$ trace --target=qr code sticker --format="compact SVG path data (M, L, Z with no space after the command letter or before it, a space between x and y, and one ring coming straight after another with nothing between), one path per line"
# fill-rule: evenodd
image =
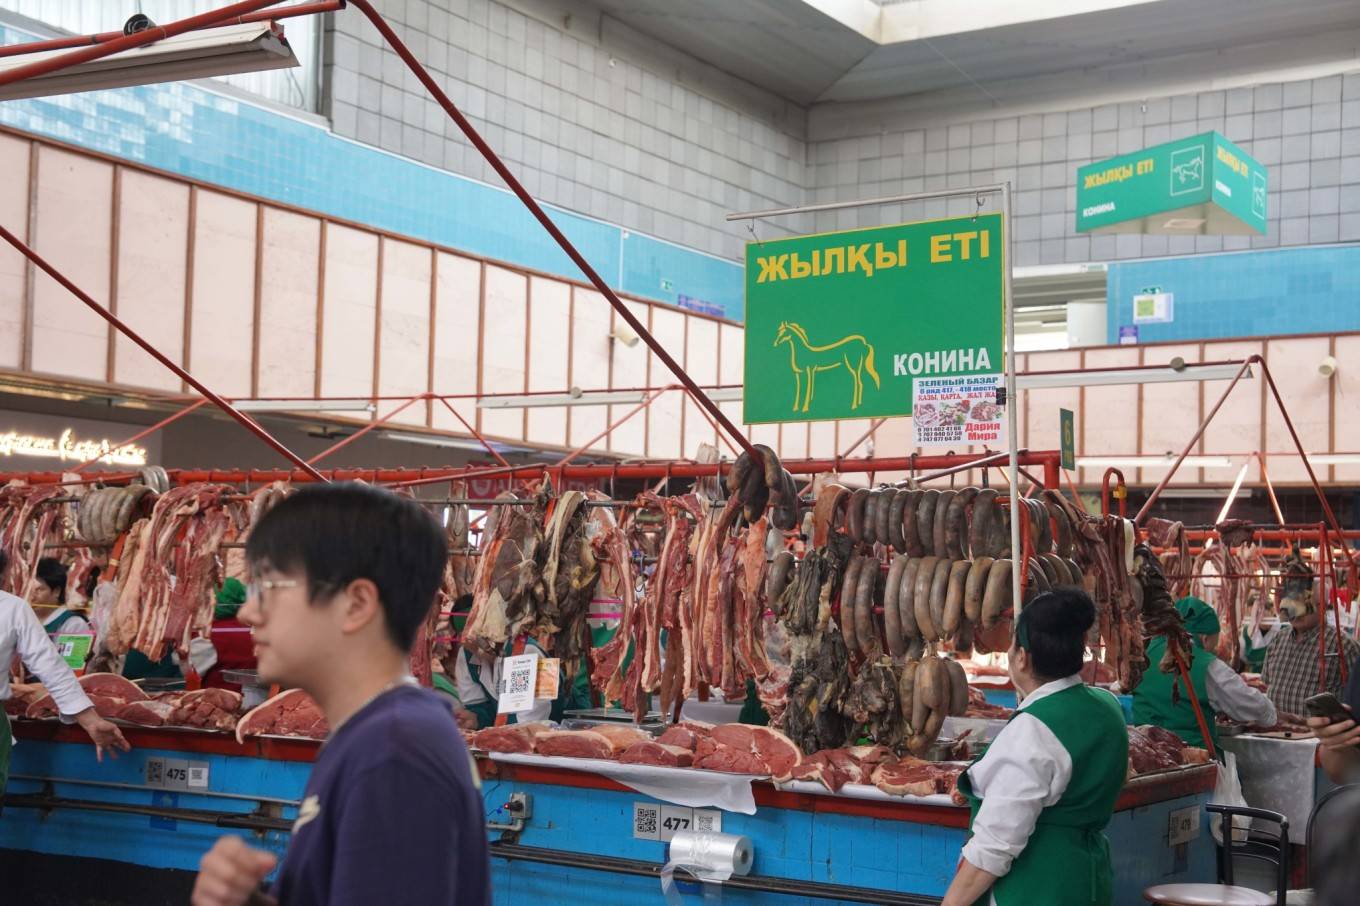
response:
M660 811L659 806L635 802L633 816L633 834L635 838L655 840L659 838L659 827Z
M704 833L714 833L721 832L721 813L717 811L695 810L694 815L694 827L697 832Z
M511 672L507 679L507 692L511 695L521 695L529 691L534 675L532 671L526 670L517 670Z

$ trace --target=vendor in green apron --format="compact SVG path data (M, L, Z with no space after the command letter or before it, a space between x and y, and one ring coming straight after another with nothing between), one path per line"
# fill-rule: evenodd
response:
M458 698L464 708L476 716L478 729L494 725L498 714L499 693L504 660L513 653L513 641L508 641L497 657L489 658L466 647L459 651L454 678ZM566 677L559 677L559 696L553 700L537 700L529 710L508 715L507 724L526 723L549 719L560 722L566 711L590 707L588 674L583 678L579 669L569 682ZM536 641L529 638L522 653L546 656Z
M1008 653L1010 678L1025 699L987 750L959 779L958 788L971 804L971 834L942 906L1108 906L1112 900L1112 874L1108 842L1102 831L1110 820L1128 768L1128 739L1121 707L1114 695L1080 682L1086 633L1096 620L1094 602L1078 588L1061 588L1036 596L1015 621L1015 638Z
M55 558L40 558L36 570L36 579L30 601L48 635L55 640L58 635L65 634L70 635L91 633L92 629L84 614L66 607L66 595L68 575L68 568Z
M17 655L27 670L36 676L52 697L63 723L78 723L95 743L97 756L101 759L106 750L112 754L130 749L119 728L99 716L78 682L72 670L57 652L30 604L16 595L0 590L0 662L5 666L0 672L0 702L11 698L9 666ZM8 777L12 739L7 715L0 707L0 793ZM0 549L0 575L5 574L7 555Z
M1133 695L1133 717L1136 724L1153 724L1174 732L1188 744L1218 750L1215 717L1219 712L1236 721L1268 727L1278 722L1276 708L1268 697L1250 686L1226 663L1216 656L1220 635L1220 621L1214 609L1199 598L1185 597L1175 604L1193 641L1191 660L1187 665L1190 684L1200 705L1209 734L1209 741L1204 738L1180 672L1164 673L1157 668L1166 650L1166 638L1158 636L1149 641L1146 652L1150 666Z

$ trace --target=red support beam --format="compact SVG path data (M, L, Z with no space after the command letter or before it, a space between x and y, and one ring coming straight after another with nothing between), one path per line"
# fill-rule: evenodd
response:
M115 449L135 443L140 440L197 410L209 401L205 398L197 401L127 439L114 447ZM70 471L77 473L100 461L103 457L99 456L78 465Z
M308 464L313 465L322 459L343 448L377 428L385 424L391 419L417 402L427 399L430 394L422 394L411 398L386 414L364 426L353 434L341 440L307 460Z
M511 465L485 438L481 433L458 412L448 401L447 397L439 396L439 400L478 441L488 452L493 458L503 466Z

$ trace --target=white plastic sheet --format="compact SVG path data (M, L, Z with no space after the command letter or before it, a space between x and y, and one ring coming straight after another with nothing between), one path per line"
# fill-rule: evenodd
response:
M705 770L661 767L618 763L604 760L496 753L491 753L489 757L496 761L587 772L606 777L660 801L697 808L718 808L727 811L751 815L757 811L751 786L751 781L766 778Z

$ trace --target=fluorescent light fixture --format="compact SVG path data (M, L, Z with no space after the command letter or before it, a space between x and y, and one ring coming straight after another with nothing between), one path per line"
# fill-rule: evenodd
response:
M1241 364L1203 365L1183 363L1178 370L1169 364L1165 367L1152 369L1119 369L1104 371L1069 371L1033 374L1018 374L1016 380L1018 389L1048 389L1074 387L1109 386L1191 381L1232 380L1241 368ZM1250 379L1254 376L1249 368L1243 379Z
M482 409L504 409L638 404L644 401L653 391L615 391L585 392L575 388L572 392L561 394L540 394L478 398L476 405ZM742 389L737 387L704 391L713 402L739 402L742 398Z
M0 101L123 87L294 67L298 62L278 23L261 22L224 26L188 32L51 73L27 78L0 87ZM0 74L69 53L72 48L41 51L0 59Z
M474 439L467 439L443 435L432 435L413 433L391 432L383 432L382 437L388 440L435 447L486 452L486 447ZM495 444L491 444L499 451L506 452L515 449Z
M1176 460L1175 456L1107 456L1076 457L1076 466L1083 468L1155 468L1172 466ZM1180 465L1187 468L1226 468L1234 465L1233 458L1225 456L1188 455Z
M1355 465L1360 464L1360 454L1352 453L1348 454L1308 454L1308 461L1315 465ZM1288 458L1289 454L1283 454L1282 458Z
M373 412L375 408L371 401L360 399L310 400L279 400L258 399L254 400L238 400L232 404L240 412L306 412L329 411L360 411Z

